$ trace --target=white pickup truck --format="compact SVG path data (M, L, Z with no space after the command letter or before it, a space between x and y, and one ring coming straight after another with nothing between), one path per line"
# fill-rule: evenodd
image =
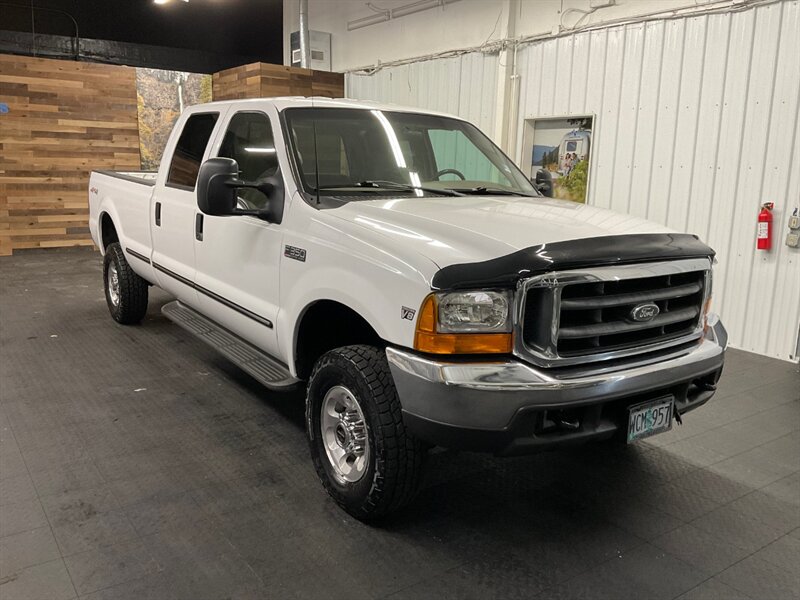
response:
M710 309L713 251L695 238L628 215L545 197L477 127L450 115L344 100L277 98L209 103L185 110L173 130L157 173L92 172L89 191L91 235L103 254L106 297L111 316L121 324L136 324L146 315L149 285L158 285L177 299L161 308L166 316L210 344L268 388L279 390L306 384L307 431L313 462L325 488L344 509L362 520L381 516L408 504L417 489L425 452L433 445L513 455L575 443L619 438L629 443L666 430L713 395L723 364L728 335Z

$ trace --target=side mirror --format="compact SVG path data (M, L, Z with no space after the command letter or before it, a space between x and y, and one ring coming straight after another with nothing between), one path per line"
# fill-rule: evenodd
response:
M201 165L198 175L197 186L197 205L202 213L213 216L253 216L280 224L283 215L284 201L284 191L283 182L279 171L269 177L256 181L245 181L238 178L239 172L238 163L233 158L210 158ZM238 195L236 191L241 188L249 188L257 190L266 196L269 201L266 208L259 210L244 210L237 208Z
M237 162L233 159L227 158L211 158L203 163L199 170L196 189L198 207L201 212L208 215L217 216L233 215L236 208L237 198L236 188L233 182L237 181L239 170Z
M536 189L546 197L553 197L553 186L551 173L545 169L541 169L536 172L535 179L531 180Z

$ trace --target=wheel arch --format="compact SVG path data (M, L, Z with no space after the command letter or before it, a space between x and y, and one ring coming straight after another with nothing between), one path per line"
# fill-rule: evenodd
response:
M298 317L293 338L293 351L292 355L297 376L302 379L307 379L317 359L326 352L337 347L360 344L386 346L385 342L366 318L352 308L341 302L329 299L318 299L305 306Z
M107 211L103 211L100 215L99 220L99 235L101 246L101 252L104 254L109 245L120 240L116 225L112 216Z

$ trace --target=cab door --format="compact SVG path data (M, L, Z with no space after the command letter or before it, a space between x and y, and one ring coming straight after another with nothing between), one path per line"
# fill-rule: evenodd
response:
M202 215L202 234L195 239L198 300L202 312L233 332L274 356L278 355L276 328L279 303L279 269L282 252L283 231L280 225L251 216L218 216ZM210 156L233 158L239 165L241 180L255 181L275 174L279 167L273 132L278 131L277 112L272 109L273 115L241 105L234 105L229 112L230 118L220 133ZM268 199L262 193L251 189L239 189L238 204L241 209L265 209Z
M219 112L191 112L178 123L166 149L154 195L151 201L150 213L153 250L151 260L157 279L158 285L190 306L197 306L197 294L195 288L195 215L197 208L195 186L200 166L206 155L210 141L220 118Z

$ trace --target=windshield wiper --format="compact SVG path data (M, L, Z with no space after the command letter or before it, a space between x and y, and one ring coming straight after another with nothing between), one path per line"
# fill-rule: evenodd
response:
M405 191L417 191L415 190L448 196L462 196L467 195L459 191L446 188L439 189L383 180L367 180L363 181L351 183L323 186L316 189L320 191L350 188L383 189Z
M530 194L518 191L500 188L496 188L481 186L473 188L447 188L458 192L462 195L513 195L527 197L539 197L535 194Z

